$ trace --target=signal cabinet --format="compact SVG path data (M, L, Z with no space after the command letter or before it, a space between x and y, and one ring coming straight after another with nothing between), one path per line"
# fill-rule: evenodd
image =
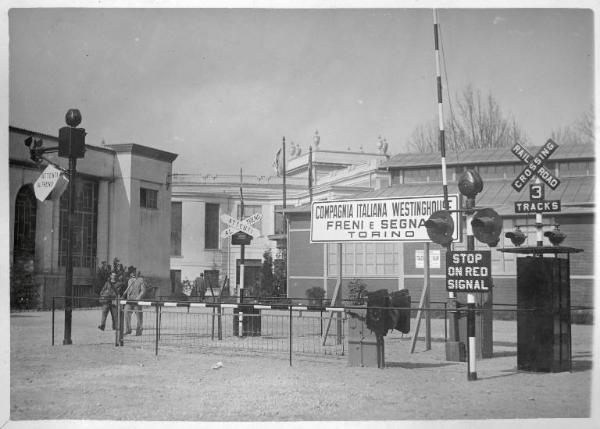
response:
M519 370L538 372L558 372L571 370L571 334L569 260L557 257L547 258L536 256L517 258L517 328L517 366Z
M385 368L384 343L384 339L382 335L377 335L366 326L366 320L367 308L363 309L354 309L348 312L348 319L346 324L348 343L348 366L372 367Z

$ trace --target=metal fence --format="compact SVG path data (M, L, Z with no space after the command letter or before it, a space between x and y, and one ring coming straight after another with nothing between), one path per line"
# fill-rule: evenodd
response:
M346 336L348 319L352 316L353 309L365 309L365 306L330 307L323 305L296 305L303 300L291 299L280 299L276 302L255 304L242 304L227 302L211 302L137 301L115 300L117 320L114 337L103 335L103 341L114 341L114 345L151 349L156 355L161 350L187 348L193 350L220 349L245 352L278 354L289 358L291 364L294 355L306 355L338 358L347 354L348 340ZM427 316L442 319L443 327L443 342L447 339L450 314L454 312L464 316L468 310L464 308L457 310L448 309L445 302L431 302L429 308L421 308L413 302L409 311L415 325L411 326L411 336L415 336L418 323L414 319L418 312L423 318ZM96 309L100 306L99 297L77 297L72 299L74 328L80 324L76 309ZM492 312L495 317L504 314L514 314L521 311L533 311L537 309L521 309L504 304L494 304L494 308L476 308L476 313ZM52 345L55 343L55 311L64 301L64 297L54 297L52 316ZM87 320L87 333L98 328ZM141 315L141 331L137 332L137 318ZM113 327L107 320L107 330Z
M320 355L326 357L336 357L343 356L345 352L345 330L346 316L343 309L308 309L308 307L288 306L284 308L268 305L254 305L159 302L133 302L119 301L119 315L125 319L116 335L116 344L146 348L153 348L156 355L162 348L192 348L196 349L215 348L253 352L278 353L288 355L291 363L293 355ZM137 328L139 313L142 319L141 332ZM131 333L127 330L128 324L126 319L130 319Z

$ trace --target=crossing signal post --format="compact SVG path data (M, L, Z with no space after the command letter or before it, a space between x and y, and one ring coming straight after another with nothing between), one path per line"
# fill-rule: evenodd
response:
M59 146L45 148L41 139L29 137L23 142L30 150L30 157L32 161L39 165L44 161L55 165L43 156L48 153L58 152L58 156L69 159L68 175L69 179L68 217L67 226L68 235L65 282L65 319L63 344L68 345L72 344L71 332L72 320L73 266L73 243L76 178L76 163L78 158L83 158L85 154L85 129L76 127L81 123L82 117L78 109L71 109L66 113L65 121L68 126L59 129Z
M490 312L481 316L477 326L475 314L476 302L474 293L487 293L487 300L478 302L484 307L491 307L492 299L491 259L490 251L475 251L475 239L493 248L498 244L502 228L502 219L492 208L476 208L475 198L483 189L483 182L479 174L473 170L467 170L461 176L458 182L459 191L466 197L464 208L459 210L466 215L467 249L461 257L461 252L447 251L446 283L450 298L449 307L454 310L462 306L456 299L455 292L467 292L467 318L466 323L467 351L464 342L460 341L460 329L458 312L451 310L449 340L446 344L446 360L468 360L468 380L477 380L476 359L478 352L476 331L480 331L481 345L481 358L491 357L493 334L491 327L492 318ZM442 210L433 213L425 223L429 238L434 242L448 247L452 241L452 234L454 227L449 210Z

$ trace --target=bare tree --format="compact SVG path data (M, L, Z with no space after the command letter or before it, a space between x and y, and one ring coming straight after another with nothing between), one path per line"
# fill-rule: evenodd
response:
M593 109L591 108L583 113L581 117L571 125L562 127L552 131L551 138L559 144L593 144L595 140L594 133L594 122Z
M488 94L484 97L479 90L475 91L469 85L458 98L456 111L444 122L446 149L458 151L473 148L488 148L512 146L516 143L527 144L527 137L514 119L505 117L498 103L492 95ZM420 152L436 152L439 147L439 132L437 122L433 121L419 126L413 131L408 141L408 148L413 151Z

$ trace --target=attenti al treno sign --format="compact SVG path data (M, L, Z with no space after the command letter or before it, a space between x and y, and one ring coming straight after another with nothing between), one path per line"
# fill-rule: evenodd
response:
M424 224L433 212L444 209L443 196L423 196L383 199L348 200L313 202L311 209L311 242L345 242L390 241L430 241ZM449 209L455 211L458 207L459 195L449 195ZM459 217L456 213L452 213L455 225L453 239L458 241L460 228L457 222Z

